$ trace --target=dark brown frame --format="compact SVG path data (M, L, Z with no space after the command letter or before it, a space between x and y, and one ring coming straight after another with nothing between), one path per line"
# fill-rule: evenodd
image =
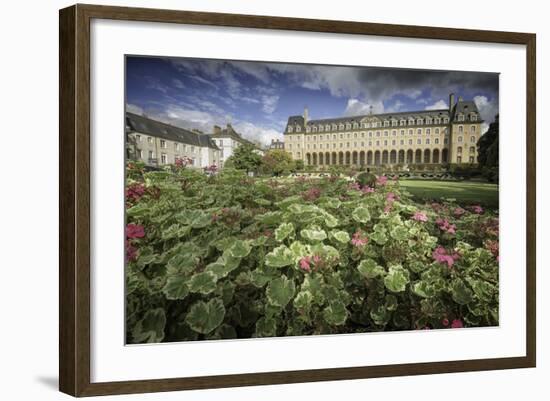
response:
M59 206L60 235L59 240L60 272L59 313L59 385L60 391L75 396L86 396L198 389L380 377L536 367L536 271L535 267L536 213L536 125L536 34L413 26L245 15L87 5L79 4L60 10L60 69L59 74L60 86L59 121L60 125ZM90 383L90 109L90 22L92 18L203 25L382 36L516 44L526 46L527 86L527 160L526 295L526 357L517 357L358 367L289 371L132 381Z

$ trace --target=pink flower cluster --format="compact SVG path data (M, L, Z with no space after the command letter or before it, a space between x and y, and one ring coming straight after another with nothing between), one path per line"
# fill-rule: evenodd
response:
M484 210L481 206L477 205L473 205L475 206L471 206L470 208L474 213L478 214L482 214L484 211Z
M465 214L466 212L466 210L460 207L458 207L454 209L453 213L455 217L459 217Z
M125 197L127 201L139 201L141 198L145 193L145 187L143 183L134 183L130 185L125 189Z
M450 223L447 219L438 218L437 220L436 218L436 224L439 228L441 230L449 234L455 234L456 232L456 227L455 225Z
M313 267L312 264L316 266L320 266L322 261L321 257L317 255L312 255L314 256L305 256L300 259L299 264L300 268L304 271L307 272L311 272Z
M433 251L432 256L433 258L436 262L441 263L447 264L448 267L451 268L455 262L457 260L461 257L460 256L457 252L449 253L443 246L439 246Z
M387 176L382 175L382 176L377 177L376 184L380 186L385 186L388 180Z
M355 247L361 247L367 244L368 243L368 239L366 236L365 237L361 231L356 231L353 235L351 242Z
M214 164L206 167L204 167L204 172L210 175L211 175L215 174L218 170L218 167Z
M321 194L321 190L318 188L312 187L302 194L302 198L306 201L313 201L319 198Z
M392 192L389 192L386 197L386 200L387 202L385 207L384 210L385 213L389 213L392 209L393 205L394 202L400 198Z
M126 225L126 231L125 249L126 253L126 261L134 261L137 256L137 248L132 244L131 240L134 239L143 238L145 235L144 227L136 224L131 223Z
M184 156L183 157L179 157L175 159L175 166L183 168L189 165L193 165L194 163L192 159L188 157Z
M413 220L421 222L426 222L428 221L428 217L425 212L420 211L416 211L412 217Z

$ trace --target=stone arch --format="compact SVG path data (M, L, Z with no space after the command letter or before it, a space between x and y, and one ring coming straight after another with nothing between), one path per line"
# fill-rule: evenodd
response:
M376 165L380 165L381 161L380 156L380 151L378 150L377 149L374 153L374 164Z
M405 151L403 150L399 150L398 155L398 163L403 164L405 163Z
M448 149L444 148L442 151L441 158L441 162L444 163L448 163Z
M386 151L385 149L382 153L382 164L388 164L389 158L387 149Z
M326 152L325 155L325 163L326 165L330 165L331 163L331 156L329 152Z
M368 151L367 154L367 165L372 165L373 163L373 153L372 151Z
M395 150L391 150L390 153L390 158L389 160L390 164L396 164L397 162L397 151Z
M421 149L417 149L415 152L415 163L417 164L422 163L422 151Z
M435 149L433 150L432 163L439 163L439 149Z
M343 152L339 152L338 157L338 163L339 165L343 165L344 163L344 156Z
M346 152L345 153L345 164L348 165L351 163L351 155L349 151L348 151Z
M313 153L312 156L312 165L316 166L317 164L317 153Z
M410 164L414 163L414 153L412 149L408 149L406 155L406 161L409 165Z
M311 155L310 153L306 153L306 163L307 165L311 165Z
M364 151L360 151L359 154L359 163L361 166L365 165L365 153Z
M431 151L429 149L425 149L424 152L424 163L429 164L430 162Z
M334 152L332 154L332 163L330 164L335 165L336 165L338 161L337 160L337 154L338 153Z
M354 165L358 165L359 163L358 159L358 155L357 151L353 151L352 154L352 164Z
M318 157L319 165L324 165L324 155L322 152L318 154Z

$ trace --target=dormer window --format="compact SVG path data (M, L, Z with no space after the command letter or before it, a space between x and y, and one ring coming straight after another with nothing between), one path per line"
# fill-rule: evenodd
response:
M434 121L435 124L440 124L440 118L436 118Z
M472 113L470 117L470 120L473 121L477 121L477 115L474 113Z
M351 124L350 123L346 123L346 129L350 130L349 129L351 128Z
M344 128L344 124L340 124L339 127L340 130L343 130Z
M388 127L389 126L389 122L390 121L386 120L384 122L384 127Z
M323 127L321 124L318 128L319 133L320 132L323 132Z
M414 125L414 119L409 119L409 125Z
M447 117L444 118L444 123L449 123L449 118Z
M400 120L400 126L405 126L406 124L406 120Z
M397 126L397 120L392 120L392 126Z
M308 134L311 130L312 129L308 126L307 128L306 126L306 132L308 132Z
M421 119L417 119L417 125L422 125L423 124L423 120Z
M287 127L287 132L290 133L292 133L293 132L293 128L290 126Z
M300 126L296 126L296 132L301 132L301 127Z
M427 118L426 120L426 124L432 124L432 119L431 118Z
M356 122L353 123L353 128L356 129L359 127L358 123Z
M458 121L464 121L464 116L463 114L459 114L458 117Z

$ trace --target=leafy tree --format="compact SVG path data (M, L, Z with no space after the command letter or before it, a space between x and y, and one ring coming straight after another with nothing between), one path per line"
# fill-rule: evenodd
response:
M246 144L242 144L234 150L232 155L227 160L225 164L226 167L232 167L236 169L243 170L247 172L256 172L262 163L262 157L256 152L256 148L252 145Z
M262 160L262 170L267 173L275 175L279 175L286 172L287 173L295 169L296 166L290 154L282 149L274 149L267 152L264 156Z
M499 126L498 115L497 115L494 122L490 124L488 131L483 135L482 135L477 144L478 148L478 162L481 167L498 167L499 151Z
M295 169L300 171L305 169L304 161L300 159L296 160L295 161Z

